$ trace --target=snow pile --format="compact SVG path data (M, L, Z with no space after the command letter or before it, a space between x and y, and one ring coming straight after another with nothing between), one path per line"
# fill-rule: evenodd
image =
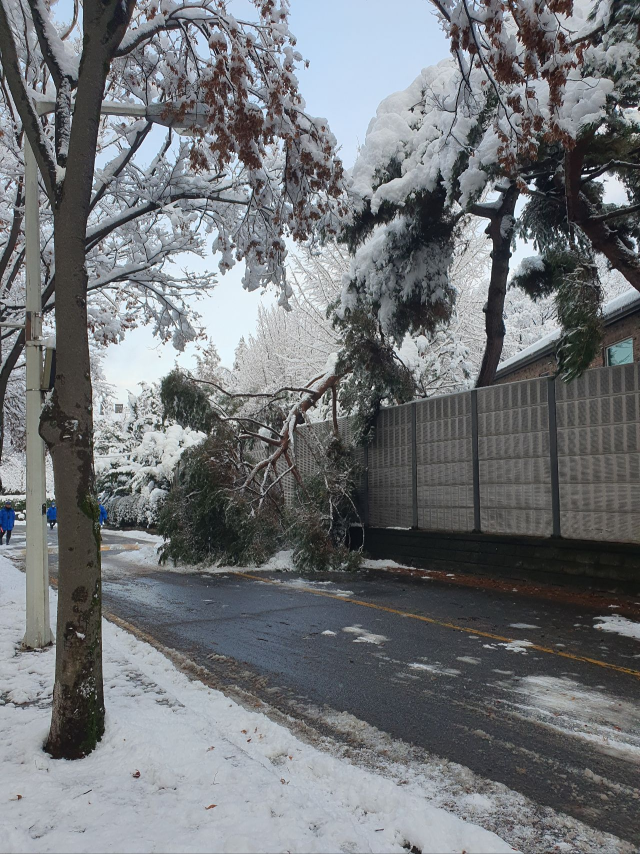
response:
M262 714L245 710L220 693L182 675L160 652L110 624L104 623L105 693L108 708L107 731L97 750L86 759L74 763L51 760L41 749L49 723L54 659L53 649L38 653L18 653L24 622L24 578L8 561L0 559L0 756L4 772L0 781L1 851L126 851L177 850L258 852L267 851L315 852L342 851L402 852L414 846L425 852L506 852L514 850L496 835L465 822L391 781L306 745Z
M601 631L610 632L640 640L640 623L632 621L624 617L617 615L609 615L593 618L599 622L594 628Z

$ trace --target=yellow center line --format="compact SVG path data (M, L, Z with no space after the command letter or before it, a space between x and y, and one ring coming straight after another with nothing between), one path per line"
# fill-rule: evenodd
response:
M304 592L393 614L472 635L508 643L518 643L517 639L502 636L416 614L369 602L306 587L291 588ZM533 643L527 643L526 649L530 649L579 662L584 662L629 675L640 678L640 671L624 667L588 657L549 648ZM247 573L237 571L232 574L252 580L275 585L280 585L284 582L257 576Z

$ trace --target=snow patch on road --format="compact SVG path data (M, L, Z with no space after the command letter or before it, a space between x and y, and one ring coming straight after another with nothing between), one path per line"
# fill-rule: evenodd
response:
M1 850L26 852L163 851L325 852L330 851L398 852L414 846L424 852L509 852L514 850L496 835L430 804L417 787L399 787L393 779L364 769L303 742L261 713L244 709L222 694L182 674L156 649L111 624L104 622L104 665L107 732L96 750L87 758L70 763L52 759L41 750L50 719L55 650L27 653L19 650L24 627L24 575L0 557L0 759L3 771L0 781Z
M368 643L378 645L389 640L389 638L383 635L371 633L360 625L355 625L342 628L343 632L356 635L353 643Z
M497 645L503 647L510 652L526 654L527 652L527 648L533 646L533 643L527 640L516 640L506 643L500 643Z
M524 623L514 623L509 625L510 628L523 629L523 630L530 629L540 629L540 626Z
M640 707L617 696L582 684L568 677L528 676L517 679L515 684L506 687L524 699L513 705L526 717L532 717L562 732L589 742L602 752L629 760L640 761Z
M593 618L600 622L594 628L601 631L610 632L640 640L640 623L632 621L624 617L617 615L601 616Z
M439 663L431 664L425 664L423 663L415 662L409 664L408 667L413 670L425 671L436 675L457 676L461 675L461 671L453 668L448 668L443 666Z
M474 665L478 665L481 663L481 659L475 657L469 656L461 656L456 659L461 662Z
M339 597L348 597L354 595L353 591L338 588L332 581L312 581L302 578L294 579L277 579L276 581L283 586L302 590L319 591L323 591Z
M321 635L328 636L335 636L338 634L335 632L330 630L326 630L322 632L321 631Z
M109 553L109 558L103 558L103 562L108 571L112 565L117 569L121 563L128 569L141 568L159 570L180 574L228 575L239 570L252 573L273 571L278 572L293 572L292 550L282 550L276 553L264 564L239 567L219 564L182 564L174 565L172 561L160 565L158 551L164 540L160 536L148 534L143 531L117 531L118 535L137 540L141 547L135 551L119 553Z
M164 540L162 536L148 532L148 531L136 529L134 530L124 530L105 528L105 534L109 534L112 533L120 537L133 540L139 543L147 543L159 546L163 544Z

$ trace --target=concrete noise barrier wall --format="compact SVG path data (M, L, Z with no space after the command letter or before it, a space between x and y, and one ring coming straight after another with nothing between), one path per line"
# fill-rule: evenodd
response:
M364 472L358 491L362 520L371 527L416 529L456 533L481 533L631 543L640 543L640 364L594 369L569 384L555 378L540 378L436 397L381 410L370 447L354 449ZM295 440L296 462L303 477L317 470L324 443L333 434L329 423L300 427ZM348 443L352 437L352 419L340 418L340 437Z

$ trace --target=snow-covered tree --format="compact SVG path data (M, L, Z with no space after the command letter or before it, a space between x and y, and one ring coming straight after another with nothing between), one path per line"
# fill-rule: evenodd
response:
M290 258L289 275L292 291L289 301L290 311L283 311L280 306L260 307L254 333L239 343L235 356L233 374L235 386L232 390L270 392L282 386L303 386L312 378L321 373L330 355L340 348L340 338L328 313L330 306L339 295L342 277L348 269L349 261L347 254L339 245L330 244L319 251L298 252Z
M56 384L40 428L53 457L60 522L59 602L56 676L52 721L47 748L53 755L74 758L89 753L103 734L104 720L101 661L100 568L95 480L92 461L92 398L88 339L90 279L86 252L105 238L101 223L91 223L92 205L102 195L99 157L102 97L144 105L157 122L194 128L195 138L180 149L184 152L175 171L161 151L156 170L142 177L122 175L122 199L136 210L178 207L196 197L198 204L189 214L190 223L210 223L223 270L237 259L246 262L245 286L251 288L273 283L288 297L284 266L286 233L301 241L328 211L327 196L340 194L341 166L334 156L334 140L325 122L307 116L294 71L300 59L287 25L287 0L255 0L256 23L236 19L221 0L204 0L197 4L86 0L69 27L59 27L43 0L0 0L0 52L3 75L2 96L12 102L17 133L24 133L32 147L53 214L57 356ZM113 276L120 259L110 251L96 261L98 275ZM119 122L142 147L148 122ZM51 121L40 118L36 104L45 93L56 102ZM159 251L164 239L152 226L153 240L140 254ZM121 172L127 161L127 151L106 172ZM174 318L171 306L157 319ZM131 242L143 228L138 222L132 230ZM107 120L116 135L117 121ZM120 197L120 174L114 192Z
M169 185L190 167L188 146L180 145L170 133L154 133L148 120L130 123L102 120L98 141L98 158L103 165L91 199L86 244L86 260L88 276L88 322L92 342L98 346L120 341L129 329L148 323L161 341L171 341L178 350L199 334L196 299L216 284L212 271L188 275L176 271L176 262L184 264L191 255L203 256L206 246L201 208L207 198L214 204L210 189L203 186L202 198L177 198L177 188ZM24 314L24 209L22 196L24 135L14 106L6 91L0 99L0 113L7 131L0 135L0 179L8 191L0 205L0 250L0 313L4 321L22 322ZM24 332L14 329L3 334L0 368L0 423L6 408L10 431L16 395L24 378L20 374L24 349ZM41 252L45 330L52 333L55 304L55 263L53 251L53 222L45 191L41 191Z
M108 512L109 521L118 526L137 526L146 527L157 524L159 511L170 487L175 468L185 450L204 441L205 434L164 421L159 385L141 383L141 391L136 396L130 393L124 418L117 419L110 415L97 418L95 424L95 463L99 495Z
M342 332L335 327L333 309L350 274L351 257L341 244L329 244L320 251L300 252L291 258L290 279L293 289L289 312L284 312L278 307L260 308L256 332L238 346L233 373L235 391L270 391L284 385L301 387L322 373L329 357L341 350ZM455 249L450 272L451 281L457 292L455 311L449 323L427 337L421 331L416 335L405 334L400 345L394 347L396 355L411 371L415 379L417 396L426 396L467 385L472 371L476 368L482 353L483 335L480 318L489 266L489 245L484 235L468 227L463 229ZM316 407L311 418L327 418L327 407Z
M345 312L361 299L377 314L383 331L396 337L415 322L441 323L453 312L452 294L448 290L451 250L460 218L469 215L486 220L493 255L485 309L486 349L476 384L491 383L501 354L505 334L503 315L515 234L542 243L547 239L569 251L574 261L566 287L573 305L599 312L600 294L591 276L594 253L601 253L635 286L639 286L635 187L639 168L637 75L625 69L638 67L637 3L551 0L486 3L479 0L434 0L451 44L453 57L423 71L409 88L384 99L371 123L352 176L357 211L346 233L355 254L351 281L342 298ZM574 311L559 311L568 324L564 351L587 352L579 345L580 329L593 336L593 325L584 325ZM602 177L615 176L627 189L630 204L610 207L604 205ZM568 306L559 293L559 308Z
M634 287L640 290L639 211L638 183L640 126L637 109L640 96L640 41L638 34L640 11L635 0L514 0L508 3L487 4L474 0L431 0L439 10L459 72L452 135L457 139L465 135L471 117L481 117L469 166L461 178L478 188L484 188L497 160L501 170L528 198L518 232L536 242L542 255L536 281L526 280L538 293L555 292L557 312L565 331L560 349L560 363L567 379L585 369L599 343L602 290L596 267L598 253ZM626 204L605 204L604 177L626 190Z

